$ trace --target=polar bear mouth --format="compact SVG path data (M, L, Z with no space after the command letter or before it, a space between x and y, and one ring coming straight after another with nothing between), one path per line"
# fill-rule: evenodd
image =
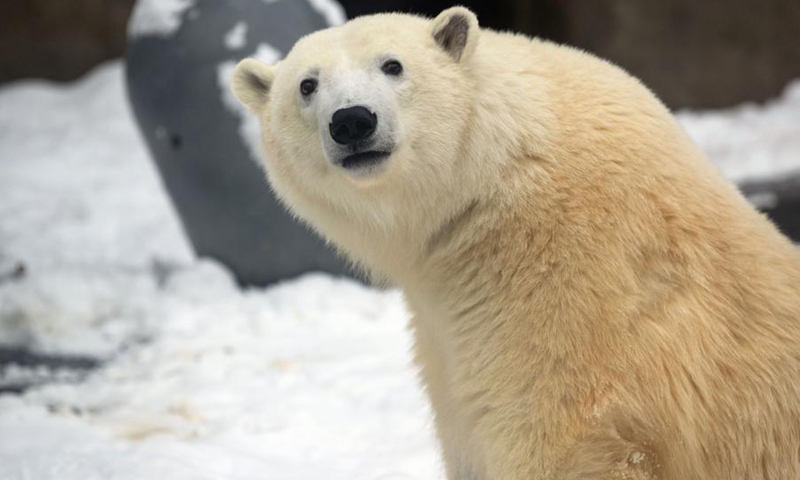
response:
M342 158L339 163L342 168L349 170L359 170L369 168L378 165L388 158L391 154L391 152L381 151L367 151L353 154Z

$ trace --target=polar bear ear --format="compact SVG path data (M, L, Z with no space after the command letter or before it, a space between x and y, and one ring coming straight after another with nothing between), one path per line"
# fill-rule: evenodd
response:
M452 58L457 62L468 60L475 49L480 31L477 19L474 13L466 8L458 6L443 10L433 21L433 37L437 44Z
M264 105L266 104L274 77L274 67L253 59L245 59L238 63L233 74L232 85L232 89L235 96L248 110L255 114L259 114Z

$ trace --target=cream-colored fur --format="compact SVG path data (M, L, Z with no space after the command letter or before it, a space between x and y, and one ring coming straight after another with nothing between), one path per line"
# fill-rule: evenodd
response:
M636 80L614 66L578 50L513 35L480 30L470 11L456 6L432 21L402 14L366 17L303 38L279 65L271 67L246 59L236 71L235 94L262 120L267 170L271 186L290 208L364 268L403 287L413 315L417 360L434 409L449 480L616 479L800 479L800 256L794 246L730 186L689 139L664 106ZM329 162L320 145L324 132L301 106L296 87L310 67L320 74L320 93L341 68L376 69L375 59L389 52L399 58L405 70L388 101L396 107L401 131L385 172L366 178L354 177ZM467 28L465 37L439 35L454 15Z

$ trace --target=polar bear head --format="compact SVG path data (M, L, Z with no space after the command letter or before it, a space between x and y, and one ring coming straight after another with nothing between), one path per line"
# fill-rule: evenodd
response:
M233 81L233 93L261 122L266 170L273 189L289 208L335 243L357 257L371 256L365 242L368 237L387 248L392 244L416 245L469 201L469 187L464 176L481 176L463 167L467 133L475 99L470 65L481 33L475 15L463 7L453 7L431 20L410 15L386 14L357 18L342 26L316 32L301 39L282 61L272 67L252 59L243 60L236 68ZM387 253L374 251L375 257Z

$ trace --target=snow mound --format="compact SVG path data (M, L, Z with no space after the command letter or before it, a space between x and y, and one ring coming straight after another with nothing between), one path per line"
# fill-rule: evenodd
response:
M41 82L27 82L0 88L0 273L0 346L11 344L51 353L84 353L104 356L119 350L123 345L151 336L161 320L153 309L160 272L170 265L188 265L194 258L136 128L124 95L122 66L117 63L101 67L79 83L61 87ZM20 271L18 278L1 280L14 270Z
M405 330L406 314L399 292L379 292L350 281L314 274L265 290L238 290L228 272L212 262L200 262L173 274L164 284L159 304L163 321L158 337L124 353L80 384L56 383L33 390L22 397L0 397L0 462L0 478L15 479L35 470L37 479L85 479L102 471L106 478L245 479L255 478L312 479L436 478L439 468L426 404L408 362L409 339ZM69 438L68 448L50 441Z

